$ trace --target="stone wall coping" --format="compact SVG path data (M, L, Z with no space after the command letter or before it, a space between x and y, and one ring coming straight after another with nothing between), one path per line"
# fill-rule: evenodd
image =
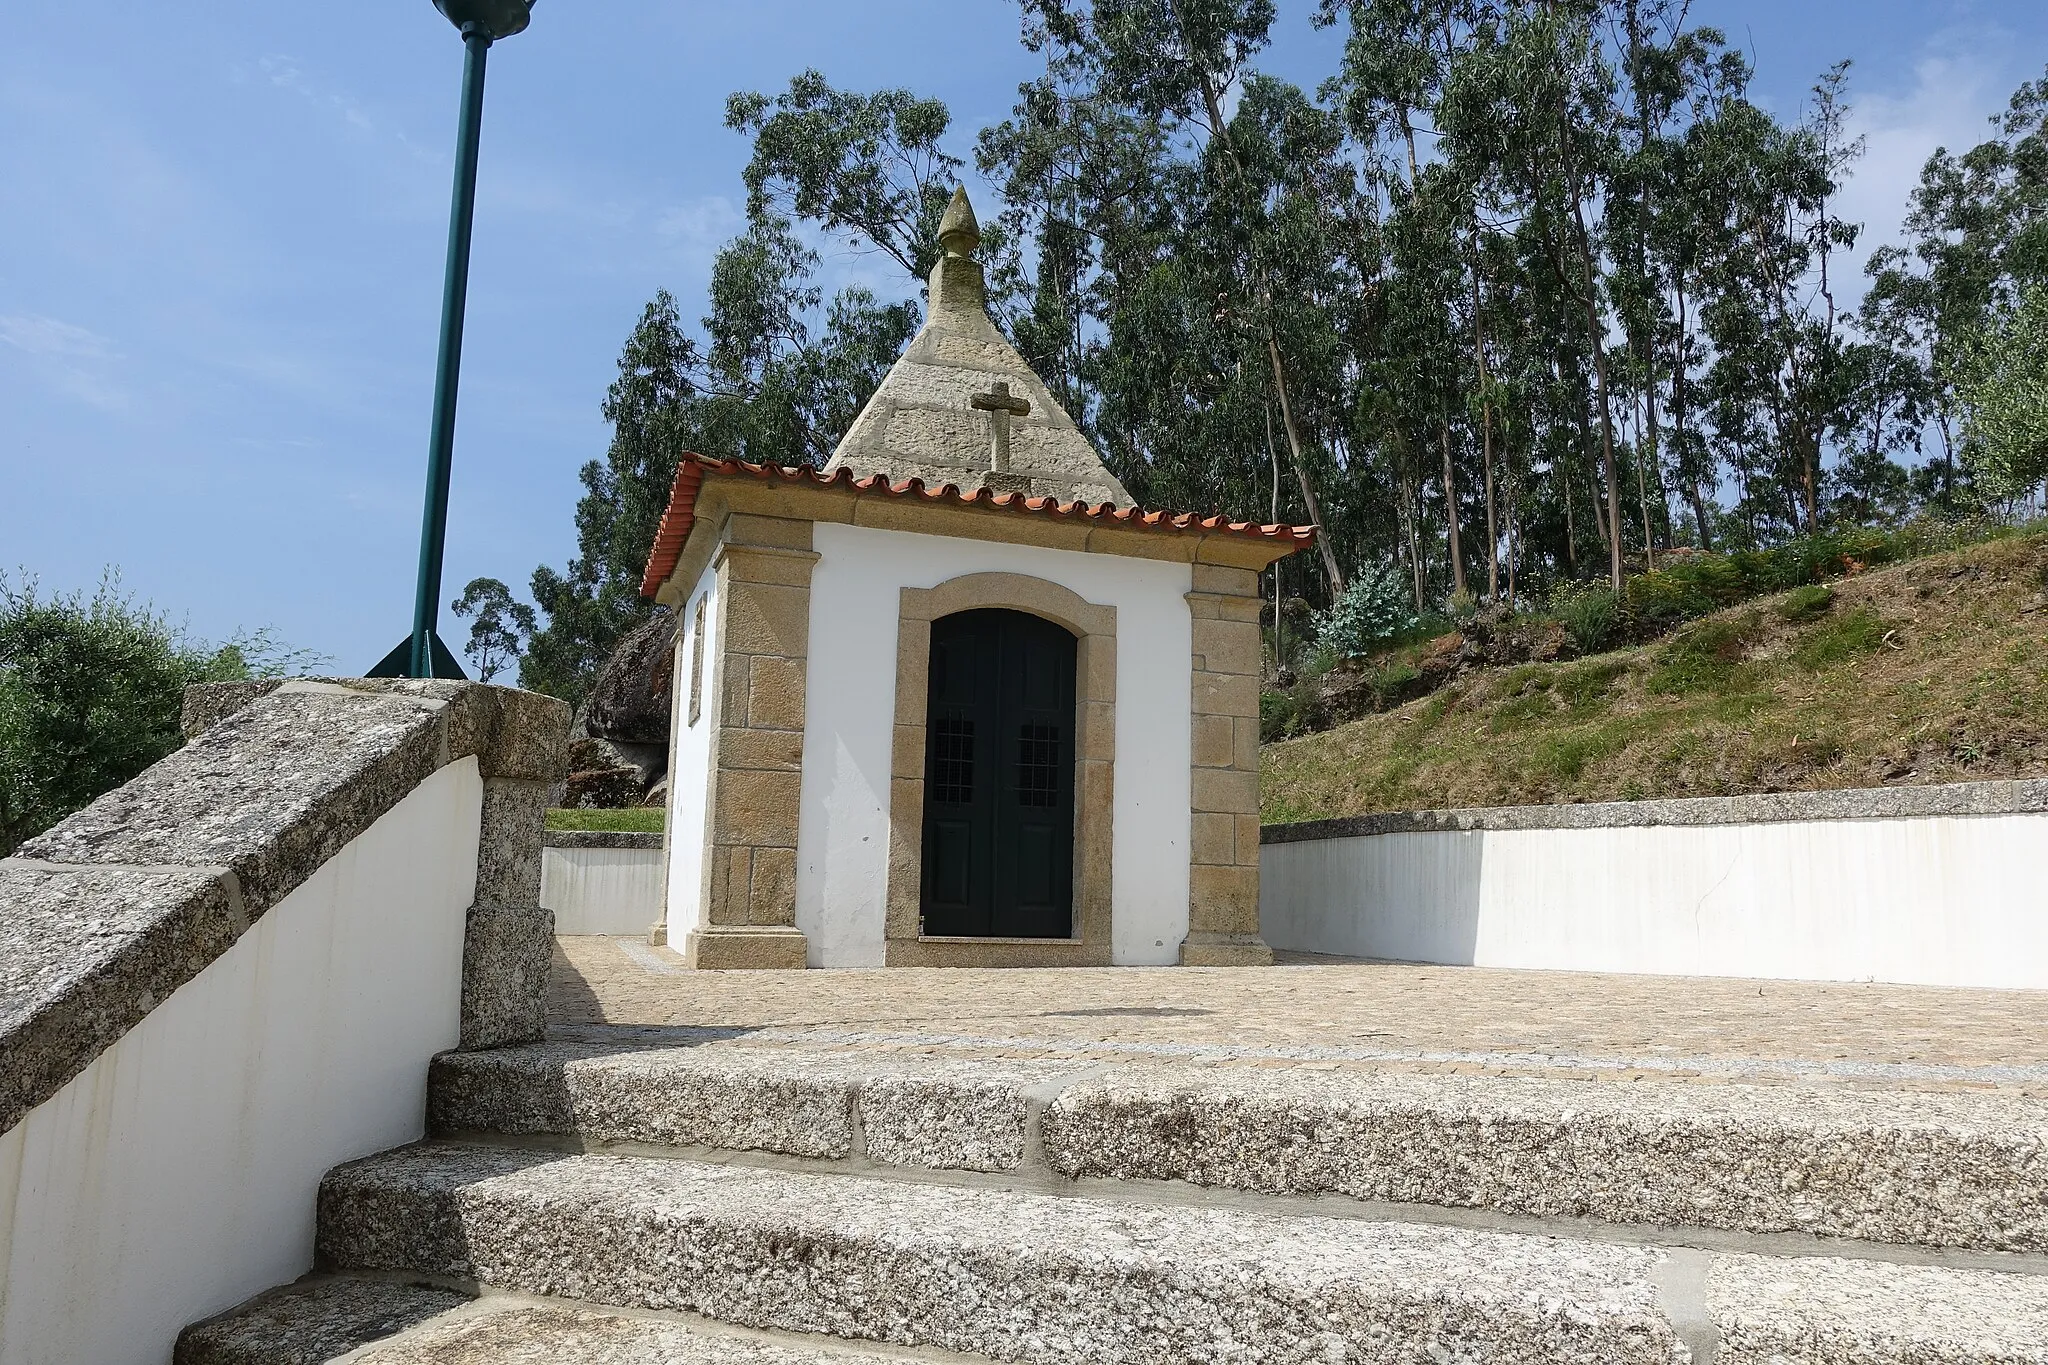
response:
M1741 796L1392 812L1263 826L1262 845L1403 833L1497 830L1586 829L1783 823L1809 821L1874 820L2048 813L2048 778L1931 785L1753 794Z
M251 925L440 768L474 755L490 792L519 791L537 830L548 787L566 770L568 707L553 698L467 682L324 678L189 688L183 714L187 745L0 860L0 1134L58 1091L174 991L227 951ZM490 868L480 855L479 895Z
M660 833L609 831L563 831L549 830L545 835L543 843L544 848L567 849L617 849L658 850L662 848L664 836Z

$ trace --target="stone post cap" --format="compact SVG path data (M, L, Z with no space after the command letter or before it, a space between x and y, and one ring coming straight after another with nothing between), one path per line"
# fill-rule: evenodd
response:
M982 238L977 219L963 185L956 186L942 218L937 236L940 244L948 254L969 258L973 258Z

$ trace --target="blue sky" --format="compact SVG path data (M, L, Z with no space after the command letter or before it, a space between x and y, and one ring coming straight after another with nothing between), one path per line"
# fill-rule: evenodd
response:
M428 0L120 6L13 0L0 13L0 570L25 570L53 591L91 586L106 566L207 639L265 625L352 673L370 665L409 628L461 46ZM535 564L570 557L577 468L607 442L598 408L623 337L654 290L669 287L695 317L713 253L739 226L744 143L721 127L723 97L736 88L775 90L807 65L852 89L904 85L948 102L963 155L980 125L1002 118L1034 61L1018 44L1015 8L995 0L713 4L540 0L532 29L492 52L444 602L477 574L522 585ZM1695 0L1692 13L1753 53L1762 98L1790 114L1827 63L1852 57L1856 125L1870 143L1847 206L1882 241L1928 150L1979 141L1989 115L2048 59L2048 9L2031 1ZM1337 36L1310 31L1306 0L1281 0L1283 23L1267 69L1311 83L1331 68ZM890 278L866 259L838 250L827 261L836 278Z

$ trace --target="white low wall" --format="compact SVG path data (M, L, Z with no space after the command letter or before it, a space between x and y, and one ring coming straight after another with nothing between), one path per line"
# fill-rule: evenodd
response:
M554 913L557 935L643 935L663 919L664 854L657 836L644 847L586 847L547 845L543 850L540 904Z
M474 896L483 785L474 757L441 768L288 894L229 948L0 1139L0 1364L164 1365L180 1328L311 1269L317 1184L333 1165L421 1137L428 1060L458 1042L466 908Z
M1384 832L1344 833L1345 822L1269 830L1262 851L1262 933L1274 949L1408 961L1499 967L2048 989L2048 813L2040 809L2043 783L1988 783L1896 793L1830 793L1805 799L1820 818L1798 819L1800 797L1762 798L1766 818L1743 820L1743 801L1565 808L1571 827L1526 827L1544 816L1527 811L1459 812L1383 819ZM1602 811L1632 823L1600 825Z

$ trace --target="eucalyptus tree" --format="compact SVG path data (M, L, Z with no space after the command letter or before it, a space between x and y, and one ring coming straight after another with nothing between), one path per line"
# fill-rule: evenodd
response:
M1237 356L1226 370L1217 363L1235 336L1256 338L1268 398L1278 415L1289 465L1308 520L1326 523L1309 430L1313 415L1298 402L1306 356L1292 352L1274 275L1285 235L1274 209L1287 190L1254 162L1225 109L1248 98L1252 59L1266 44L1274 15L1272 0L1023 0L1027 36L1042 47L1075 104L1113 115L1113 125L1148 124L1162 130L1151 166L1154 214L1121 241L1110 236L1113 213L1096 191L1083 190L1100 234L1096 263L1116 301L1099 358L1097 432L1112 447L1124 441L1124 466L1142 487L1174 468L1155 469L1142 443L1159 432L1148 420L1172 394L1203 398L1215 417L1241 431L1252 409L1240 387L1253 373ZM1173 358L1130 354L1132 340L1176 337L1191 350ZM1331 592L1341 593L1346 579L1341 562L1327 537L1319 539L1319 557ZM1045 124L1020 108L1019 128ZM1250 235L1233 239L1222 227ZM985 157L1002 153L985 143Z

